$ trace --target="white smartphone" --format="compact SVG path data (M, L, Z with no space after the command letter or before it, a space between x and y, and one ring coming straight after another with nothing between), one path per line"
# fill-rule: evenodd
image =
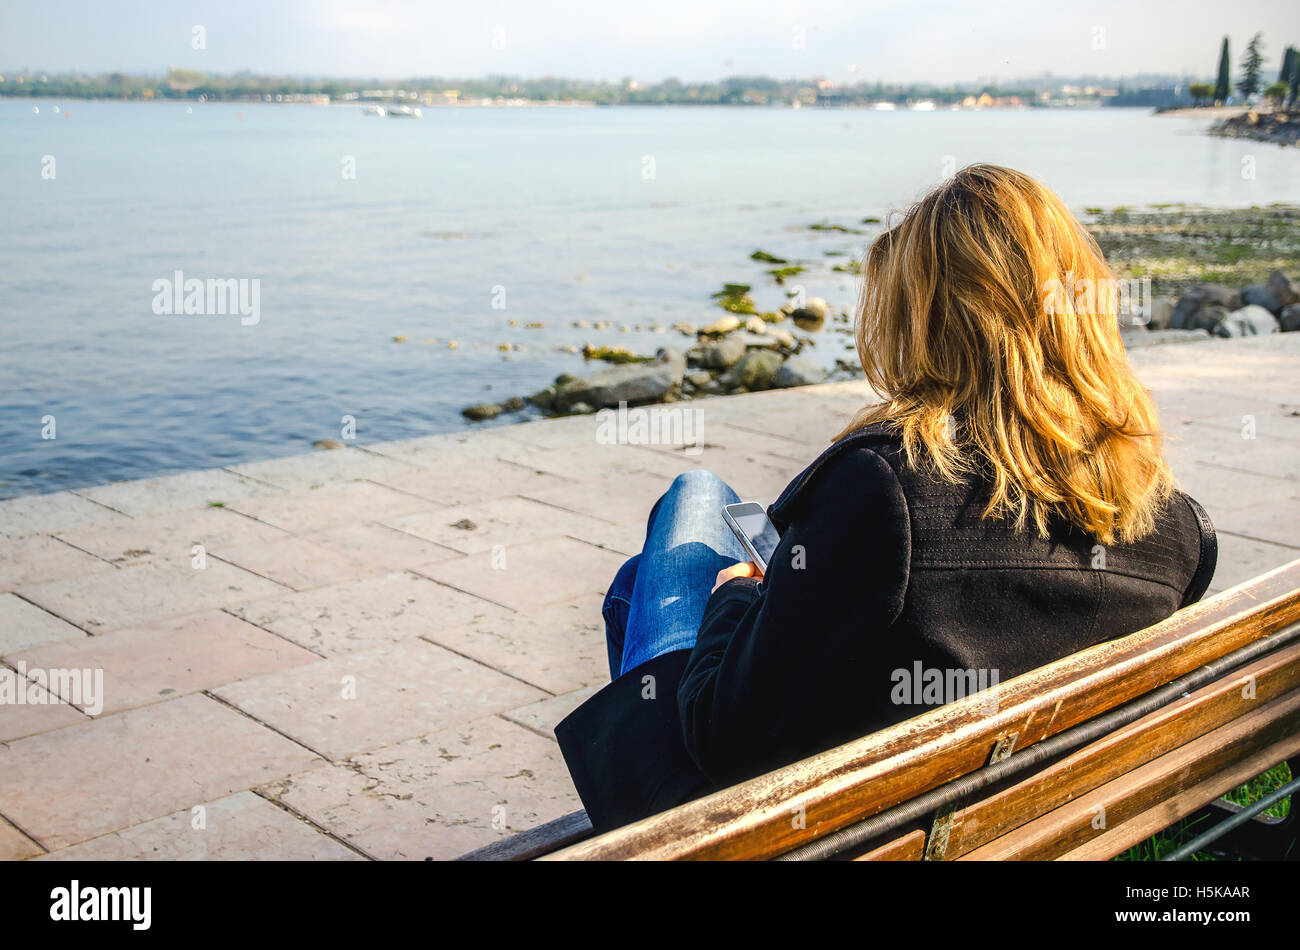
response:
M742 502L724 506L723 517L741 544L762 573L766 574L771 557L779 542L780 536L768 517L763 506L755 502Z

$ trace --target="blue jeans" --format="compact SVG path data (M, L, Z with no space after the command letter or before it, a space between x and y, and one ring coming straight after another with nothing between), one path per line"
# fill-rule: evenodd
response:
M693 647L718 571L750 558L722 518L722 506L741 501L734 491L716 475L703 470L691 470L678 475L667 492L656 502L649 516L646 540L642 553L629 559L617 573L606 596L603 608L611 679L655 657L671 651Z

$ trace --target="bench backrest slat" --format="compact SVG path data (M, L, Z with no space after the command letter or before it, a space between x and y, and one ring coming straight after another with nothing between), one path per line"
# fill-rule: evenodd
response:
M991 715L982 694L956 702L783 768L548 855L549 859L603 859L764 858L785 852L983 766L998 739L1018 732L1018 750L1147 692L1255 640L1300 619L1300 559L1179 612L1159 624L1120 639L1103 643L999 685L999 710ZM803 827L791 818L802 812Z
M1104 813L1106 826L1118 826L1177 795L1208 781L1198 808L1300 750L1300 691L1292 691L1075 799L963 856L962 860L1044 860L1056 858L1097 838L1104 829L1098 826L1098 817Z
M1282 648L1072 752L996 787L983 791L978 798L953 811L944 860L955 859L1041 817L1104 784L1114 782L1143 765L1213 731L1279 697L1300 688L1300 642ZM887 856L894 841L881 840L868 846ZM895 841L909 836L901 831L893 836Z

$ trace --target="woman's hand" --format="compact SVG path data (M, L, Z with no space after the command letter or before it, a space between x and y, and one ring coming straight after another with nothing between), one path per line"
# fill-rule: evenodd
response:
M722 570L717 575L713 589L714 593L722 584L731 579L745 577L756 577L761 580L763 576L755 564L749 561L740 562Z

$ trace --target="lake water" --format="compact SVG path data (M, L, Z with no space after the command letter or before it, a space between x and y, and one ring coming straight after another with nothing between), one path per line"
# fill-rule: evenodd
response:
M364 117L357 107L0 100L0 498L310 451L313 439L340 438L340 418L354 416L357 444L464 428L462 406L537 391L558 373L595 369L556 347L596 342L643 351L688 341L676 332L620 332L620 327L706 323L723 314L708 298L725 281L753 283L760 309L775 308L785 296L748 256L755 248L816 263L795 281L837 307L853 302L854 278L832 272L828 250L860 255L870 237L808 230L819 220L850 225L904 206L941 178L946 163L995 162L1019 167L1052 185L1073 208L1180 201L1239 205L1300 198L1300 154L1274 146L1202 135L1204 120L1154 117L1144 110L931 112L691 108L434 108L417 121ZM187 278L259 281L259 322L245 326L239 315L156 314L154 283L180 271ZM824 333L813 353L825 363L850 354L843 337ZM574 328L575 320L612 322L606 330ZM46 416L54 416L56 439L41 438ZM1254 156L1255 178L1242 177L1242 158Z

